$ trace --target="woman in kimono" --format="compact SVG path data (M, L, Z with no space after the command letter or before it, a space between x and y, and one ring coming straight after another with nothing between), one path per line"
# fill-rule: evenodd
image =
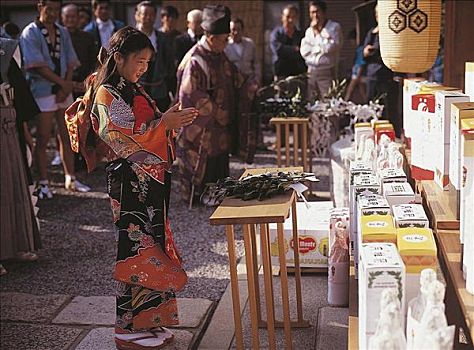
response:
M173 333L164 327L178 324L177 307L175 292L185 285L187 278L175 247L168 219L171 175L170 168L174 158L173 139L175 129L191 124L198 114L194 108L181 109L177 104L162 114L156 107L154 102L137 82L146 71L154 51L152 44L146 35L131 27L126 27L114 33L109 43L109 51L101 50L100 58L101 66L88 82L88 94L93 102L90 117L97 149L107 149L105 153L110 161L106 168L108 190L116 229L118 246L114 277L117 281L117 294L115 340L118 349L134 350L159 349L173 339Z

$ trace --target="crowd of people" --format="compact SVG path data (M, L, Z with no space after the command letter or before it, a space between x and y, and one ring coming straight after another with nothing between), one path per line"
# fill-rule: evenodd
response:
M2 162L16 165L9 168L2 166L1 183L2 216L0 261L11 259L33 261L38 259L36 252L40 247L39 228L35 207L36 200L53 198L48 179L48 151L53 132L64 171L64 187L70 191L89 192L91 188L75 176L83 161L91 171L100 160L106 160L107 188L118 236L117 256L114 277L118 282L117 301L116 344L119 349L154 349L172 340L173 333L164 327L178 323L175 292L186 284L186 276L174 244L168 217L172 164L176 162L182 198L191 205L202 193L206 184L229 175L229 154L247 161L252 158L256 148L249 121L257 91L262 84L262 75L254 41L245 35L245 25L242 19L233 17L227 6L211 5L187 12L185 33L178 31L179 12L172 5L158 9L152 1L143 1L136 5L134 28L113 18L109 0L92 0L91 10L71 4L63 6L60 0L38 0L38 17L21 31L10 23L2 26L2 97L0 103L2 110ZM271 32L270 43L275 80L308 72L308 96L323 96L336 77L343 37L340 24L327 18L327 4L323 1L310 1L309 6L310 25L305 32L297 28L298 9L290 5L282 10L281 24ZM380 58L377 27L368 33L363 50L369 96L390 88L382 82L390 75ZM38 178L33 181L29 158L34 158ZM36 130L33 138L26 122L35 119ZM159 29L154 28L158 14L162 25ZM0 274L7 272L0 264Z

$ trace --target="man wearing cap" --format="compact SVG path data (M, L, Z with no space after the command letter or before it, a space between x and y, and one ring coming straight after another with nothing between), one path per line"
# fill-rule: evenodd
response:
M224 53L230 29L230 11L227 7L219 5L209 5L204 8L202 26L204 34L197 44L185 55L178 68L177 76L178 80L177 99L182 104L182 108L193 106L198 109L199 115L193 124L183 128L177 139L177 155L180 177L182 198L192 203L194 197L201 194L206 183L214 182L229 175L229 153L232 141L231 129L237 135L240 122L236 124L237 93L242 100L253 90L248 90L236 68L229 60ZM240 115L244 116L244 111L240 110Z

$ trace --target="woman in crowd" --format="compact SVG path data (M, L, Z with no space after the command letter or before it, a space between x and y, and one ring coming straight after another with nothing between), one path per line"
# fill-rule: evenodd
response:
M106 166L109 195L116 229L118 246L114 277L117 281L117 311L115 341L118 349L137 350L158 349L173 339L173 333L162 326L177 325L178 319L175 292L185 285L187 278L174 244L168 218L171 175L170 169L174 156L173 142L174 130L192 123L198 114L195 108L188 108L181 110L177 104L163 114L156 108L155 103L137 82L147 70L149 62L154 52L153 45L145 34L131 27L126 27L117 31L110 39L108 52L102 48L99 58L101 65L96 73L89 79L86 94L93 101L90 119L95 132L97 149L106 149L110 163Z

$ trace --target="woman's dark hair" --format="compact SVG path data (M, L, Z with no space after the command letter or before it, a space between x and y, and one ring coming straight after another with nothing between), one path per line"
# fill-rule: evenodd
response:
M154 48L147 35L132 27L126 26L113 34L109 41L109 50L101 49L98 57L100 64L93 79L89 78L87 82L87 88L92 88L92 92L91 96L94 96L99 86L107 82L108 80L116 70L116 63L113 55L117 52L121 54L126 59L131 54L139 52L147 48L154 52Z
M240 24L241 28L244 29L244 24L242 19L237 17L233 18L231 21L235 23L233 24Z

